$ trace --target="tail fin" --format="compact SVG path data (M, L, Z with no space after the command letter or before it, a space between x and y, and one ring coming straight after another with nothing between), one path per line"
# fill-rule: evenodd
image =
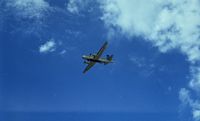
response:
M113 57L113 55L107 55L107 60L112 61Z

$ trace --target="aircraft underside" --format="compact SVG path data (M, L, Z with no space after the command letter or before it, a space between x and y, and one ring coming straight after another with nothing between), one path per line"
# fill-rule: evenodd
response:
M92 61L93 62L103 63L107 63L107 61L103 60L98 60L100 59L96 60L98 59L87 59L88 62Z
M106 48L108 43L106 42L105 42L98 52L95 54L90 54L89 56L85 55L84 55L81 57L85 60L84 63L88 65L86 67L83 72L84 73L86 73L89 69L95 65L95 63L102 63L106 65L107 64L112 62L113 55L107 55L106 58L100 58Z

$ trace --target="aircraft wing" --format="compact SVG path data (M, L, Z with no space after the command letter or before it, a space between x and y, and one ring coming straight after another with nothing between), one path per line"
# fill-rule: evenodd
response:
M88 64L83 72L84 73L86 73L91 67L95 65L96 62L91 62L93 61L89 62L89 64Z
M95 59L99 59L103 53L107 46L108 42L106 41L101 48L97 53L95 57Z

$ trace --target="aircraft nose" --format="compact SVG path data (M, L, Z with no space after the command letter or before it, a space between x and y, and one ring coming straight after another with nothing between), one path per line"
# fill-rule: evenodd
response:
M84 59L87 57L84 55L81 57Z

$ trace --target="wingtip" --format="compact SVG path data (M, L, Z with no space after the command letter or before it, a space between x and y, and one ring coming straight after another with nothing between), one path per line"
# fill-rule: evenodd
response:
M88 71L84 71L82 73L84 74Z

